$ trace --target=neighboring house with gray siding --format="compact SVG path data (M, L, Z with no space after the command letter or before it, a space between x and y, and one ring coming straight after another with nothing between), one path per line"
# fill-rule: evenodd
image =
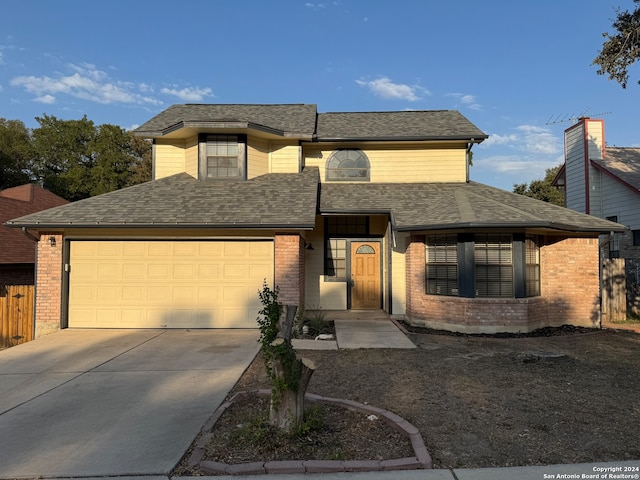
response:
M603 258L622 258L626 260L629 305L638 313L637 293L640 282L640 148L626 147L613 147L606 144L605 137L604 121L600 119L581 118L577 123L565 131L565 163L556 178L556 184L564 187L566 204L568 208L626 225L628 230L601 237Z

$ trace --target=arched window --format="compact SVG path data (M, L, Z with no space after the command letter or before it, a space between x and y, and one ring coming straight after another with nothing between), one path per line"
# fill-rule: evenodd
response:
M366 245L362 245L356 250L356 254L375 254L375 250L369 245L365 244Z
M369 161L366 155L360 149L340 149L331 154L326 163L326 181L369 181L370 169Z

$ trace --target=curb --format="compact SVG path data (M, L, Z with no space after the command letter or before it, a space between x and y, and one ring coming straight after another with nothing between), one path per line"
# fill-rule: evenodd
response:
M213 428L225 411L244 395L253 394L269 396L272 391L265 389L253 390L255 391L238 392L222 404L218 408L204 426L201 435L188 460L188 466L197 467L205 473L221 475L287 474L300 473L331 473L431 469L433 465L431 457L417 428L399 416L389 411L353 401L321 396L309 393L305 395L305 399L312 403L316 402L337 405L350 410L366 414L374 414L378 416L390 426L408 437L415 453L415 457L381 460L355 460L345 461L323 460L306 460L284 461L256 462L237 464L228 464L220 462L202 460L205 454L205 449Z

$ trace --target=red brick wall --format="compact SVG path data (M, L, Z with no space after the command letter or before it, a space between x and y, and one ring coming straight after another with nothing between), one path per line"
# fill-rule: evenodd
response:
M62 235L41 233L41 238L37 246L37 264L35 293L36 297L36 308L35 319L36 323L35 338L56 332L60 329L62 298L62 277L63 267L62 262L63 240ZM52 247L49 242L51 235L56 239L56 245Z
M541 297L510 299L465 298L429 295L425 295L425 263L424 236L413 236L406 252L407 299L406 317L411 324L469 333L525 332L548 326L557 326L565 324L595 327L599 325L599 276L598 239L546 238L541 248Z
M570 238L557 240L552 237L546 237L544 245L541 249L541 295L547 299L549 309L548 314L550 324L560 324L565 323L592 327L599 326L599 314L600 310L599 295L599 261L598 238Z
M304 308L304 301L305 293L304 289L305 279L305 261L304 240L300 235L294 234L276 234L275 239L275 282L279 289L279 301L284 305L295 305L300 308Z

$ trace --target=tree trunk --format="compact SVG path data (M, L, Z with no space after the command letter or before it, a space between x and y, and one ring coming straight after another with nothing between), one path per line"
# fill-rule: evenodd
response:
M304 409L304 396L311 377L316 367L313 361L305 358L300 359L296 355L291 344L291 332L296 313L297 307L286 305L284 313L284 317L281 321L278 337L270 344L277 353L271 364L275 378L272 387L270 415L270 424L290 433L298 428L303 421Z
M304 415L304 396L310 379L316 367L314 363L309 359L304 358L302 359L296 359L300 368L300 375L298 382L297 390L293 389L272 390L270 414L270 424L288 432L294 431L302 424Z

